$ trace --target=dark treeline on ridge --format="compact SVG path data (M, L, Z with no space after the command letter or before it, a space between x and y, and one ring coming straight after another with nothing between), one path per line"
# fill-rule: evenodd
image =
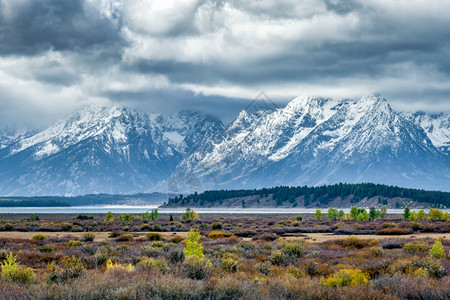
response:
M18 198L0 198L0 207L67 207L71 205L67 202L61 201L60 200L48 199L36 198L38 199L26 198L22 198L24 199Z
M26 197L8 196L0 197L0 207L45 207L68 206L111 205L129 204L130 205L158 205L164 202L169 195L162 193L139 193L141 194L125 195L103 194L93 194L69 197L67 196L44 196Z
M404 188L379 184L368 183L350 184L338 183L340 184L326 185L315 187L301 186L295 187L281 186L269 188L246 190L215 190L192 194L184 197L181 195L174 198L169 198L168 205L182 205L188 203L198 204L200 207L207 203L212 203L216 202L222 205L222 201L227 199L254 196L258 196L265 198L271 195L277 206L281 205L286 202L294 203L298 197L304 197L304 205L307 206L313 203L317 202L323 205L327 205L332 200L339 198L343 199L351 196L351 202L355 203L364 198L379 197L380 204L383 204L383 198L404 198L423 203L428 203L433 206L439 206L450 207L450 192L430 191Z

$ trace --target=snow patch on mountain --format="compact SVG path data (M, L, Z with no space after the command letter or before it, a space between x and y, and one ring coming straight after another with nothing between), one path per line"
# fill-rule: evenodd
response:
M432 142L434 146L446 153L450 155L450 113L445 113L429 115L422 111L411 114L404 114L405 117L413 121L425 131L428 137Z

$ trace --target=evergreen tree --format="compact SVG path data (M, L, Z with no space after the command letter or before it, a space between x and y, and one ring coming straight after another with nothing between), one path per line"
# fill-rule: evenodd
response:
M379 217L380 213L374 208L376 207L371 206L369 209L369 219L371 220L375 220Z
M403 215L406 220L408 220L410 215L410 209L407 205L404 210L404 211Z

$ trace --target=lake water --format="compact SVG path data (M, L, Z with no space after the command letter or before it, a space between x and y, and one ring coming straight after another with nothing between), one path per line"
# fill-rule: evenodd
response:
M30 214L34 213L39 214L84 214L105 213L109 212L116 213L141 213L153 210L157 208L157 206L139 206L117 205L102 205L98 206L84 206L62 207L0 207L0 213L23 214ZM233 208L191 208L200 214L292 214L296 214L315 213L316 208ZM157 210L161 213L171 213L175 214L184 212L186 208L161 208ZM402 214L404 209L389 209L386 211L390 214ZM349 213L350 208L345 208L344 212ZM328 209L324 208L321 212L326 213ZM450 212L450 209L445 209L442 211L446 211ZM426 209L424 210L427 212L430 210Z

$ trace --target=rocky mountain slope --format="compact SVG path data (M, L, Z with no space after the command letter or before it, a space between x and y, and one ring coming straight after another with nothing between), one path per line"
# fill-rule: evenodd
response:
M422 112L411 114L395 112L382 96L375 94L361 98L337 100L313 97L298 97L283 108L255 111L243 110L227 128L216 118L196 112L184 111L172 115L150 114L142 113L118 106L90 106L72 114L40 132L16 134L4 130L0 136L0 195L78 195L96 193L126 193L149 192L188 193L210 189L230 189L270 187L280 185L318 185L342 182L352 183L369 182L416 188L450 191L450 114L428 115Z
M4 195L75 195L93 193L128 193L164 189L165 182L182 158L196 149L200 141L221 131L224 127L218 119L198 113L183 111L176 115L166 116L158 114L144 114L118 106L88 106L34 135L17 141L0 151L0 192Z
M193 186L193 181L201 183L202 189L220 189L257 188L278 185L315 185L342 182L368 182L392 184L401 186L445 190L450 190L450 161L443 145L450 140L439 139L439 144L432 144L437 141L414 120L394 111L385 99L377 93L357 100L335 100L309 97L293 99L285 108L252 114L243 111L226 129L221 140L207 142L203 148L183 160L177 168L173 177L178 181L185 178L185 186Z

